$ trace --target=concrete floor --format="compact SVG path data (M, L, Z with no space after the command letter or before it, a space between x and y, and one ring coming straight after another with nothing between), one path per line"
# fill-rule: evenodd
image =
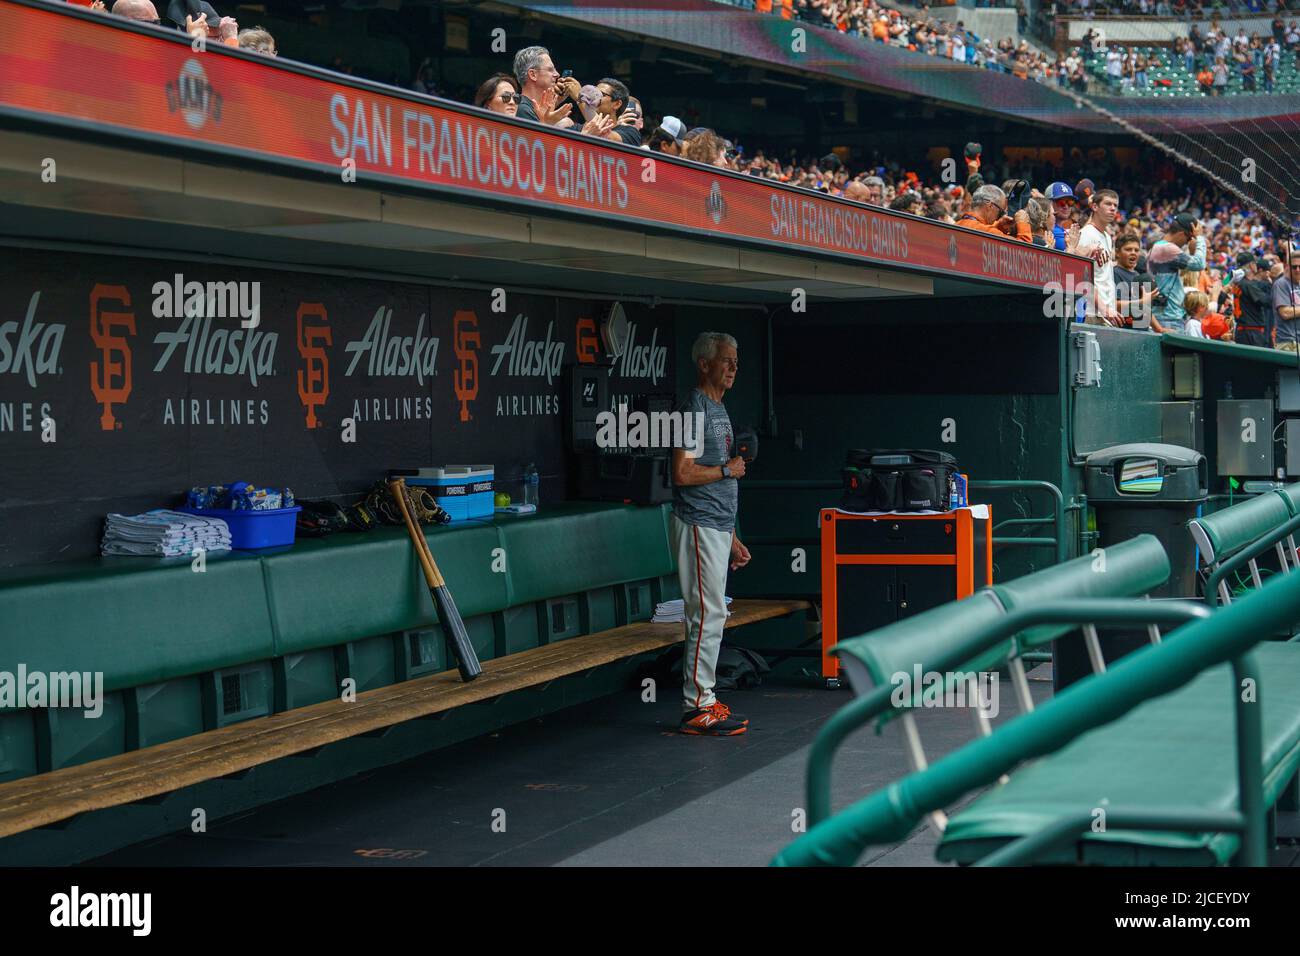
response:
M449 865L460 866L762 866L794 838L794 815L804 804L804 777L809 745L826 718L851 699L847 690L829 691L804 681L769 682L759 689L723 695L726 702L752 720L747 736L716 739L685 737L674 732L679 711L675 699L643 704L636 690L620 694L211 824L206 835L179 835L121 850L96 862L110 865L393 866ZM834 805L841 808L907 772L898 725L890 724L880 736L868 728L847 739L835 766ZM917 715L922 737L931 760L973 738L974 726L968 710L933 710ZM899 845L872 848L860 862L872 866L933 866L937 834L925 824ZM1031 676L1036 697L1050 696L1050 674L1045 666ZM1003 692L997 724L1016 715L1013 694Z

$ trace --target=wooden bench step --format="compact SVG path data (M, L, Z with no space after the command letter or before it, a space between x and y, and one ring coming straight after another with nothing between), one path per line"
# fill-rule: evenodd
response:
M363 692L351 703L333 700L244 722L100 760L0 784L0 838L54 823L84 812L125 804L167 793L352 737L503 695L671 645L682 639L682 625L643 622L566 640L485 662L480 678L465 684L454 670ZM798 612L811 606L805 600L735 600L726 627L733 628Z

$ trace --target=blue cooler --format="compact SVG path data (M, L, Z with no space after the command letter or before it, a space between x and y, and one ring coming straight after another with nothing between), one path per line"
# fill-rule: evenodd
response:
M451 517L452 521L492 517L494 513L494 465L462 466L458 465L415 469L415 474L406 476L407 486L428 488L438 503Z

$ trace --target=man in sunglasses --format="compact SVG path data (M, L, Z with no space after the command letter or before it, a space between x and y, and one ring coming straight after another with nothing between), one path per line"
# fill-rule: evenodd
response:
M956 225L966 228L1017 239L1031 244L1033 239L1032 229L1027 212L1022 209L1017 211L1014 216L1008 215L1006 193L1000 188L989 183L976 189L972 196L970 211L957 220Z

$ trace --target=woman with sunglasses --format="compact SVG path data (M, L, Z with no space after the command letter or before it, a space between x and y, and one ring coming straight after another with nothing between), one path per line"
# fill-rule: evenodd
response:
M474 105L496 112L512 116L516 115L521 96L516 79L508 74L497 73L487 79L479 88L474 98Z

